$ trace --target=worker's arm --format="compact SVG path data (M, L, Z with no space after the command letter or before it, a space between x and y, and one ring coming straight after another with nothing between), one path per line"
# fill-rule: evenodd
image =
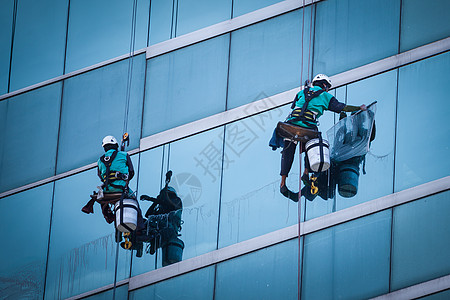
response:
M101 181L103 181L103 178L102 178L100 170L98 166L97 167L97 174Z
M128 181L129 181L134 177L135 173L134 168L130 157L127 153L127 163L126 163L128 167L129 172L128 177Z
M364 110L363 111L367 110L367 109L366 105L362 104L364 105L358 106L346 105L342 110L342 111L347 112L352 112L360 110Z

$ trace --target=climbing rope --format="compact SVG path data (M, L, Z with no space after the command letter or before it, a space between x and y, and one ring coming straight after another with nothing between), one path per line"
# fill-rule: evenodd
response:
M127 76L126 97L124 115L123 129L123 133L122 146L124 146L125 140L129 139L127 131L128 127L128 122L129 106L131 95L131 88L133 68L133 64L135 45L136 26L137 4L137 0L133 0L132 10L131 25L130 41L129 52ZM117 279L118 260L119 252L119 241L117 229L116 230L116 246L115 269L114 275L113 296L114 300L116 295Z

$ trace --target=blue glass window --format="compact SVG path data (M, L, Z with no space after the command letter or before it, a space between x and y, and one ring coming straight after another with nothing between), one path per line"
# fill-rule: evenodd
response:
M0 270L0 281L2 292L2 298L7 299L34 299L43 297L50 221L50 217L53 188L53 184L48 184L14 195L0 199L0 210L2 213L0 220L0 227L5 233L8 232L4 237L3 245L0 249L0 254L3 258Z
M100 205L95 202L94 209L94 214L84 214L80 209L89 201L89 196L100 182L95 168L88 171L57 181L55 187L48 268L45 299L59 299L66 298L110 284L114 281L115 273L116 245L114 235L114 224L107 224L101 212ZM117 280L121 280L129 277L131 252L120 248L119 252Z
M450 53L446 53L400 68L399 73L398 102L398 116L395 171L395 192L446 176L450 175L450 161L448 157L448 151L450 144L450 128L448 124L448 117L450 113L450 105L445 87L450 86L450 79L448 72L450 65ZM432 78L432 82L429 87L423 84Z
M10 65L11 44L12 38L13 17L14 11L14 0L8 0L0 2L0 55L0 94L4 94L8 92L9 69Z
M305 240L303 269L302 298L307 299L365 299L387 293L389 288L390 247L391 235L391 210L381 212L308 235Z
M253 253L224 262L217 265L217 273L215 299L297 299L298 287L298 240L294 239L278 245L266 248Z
M263 0L265 1L257 0L232 0L234 1L233 6L233 17L235 17L251 12L270 5L280 2L282 0Z
M401 52L429 43L445 38L450 37L450 24L448 21L448 11L450 11L450 2L445 0L437 0L429 1L425 3L419 0L402 0L402 8L400 46Z
M11 68L10 89L12 91L46 80L61 75L63 71L66 36L66 32L68 0L59 1L49 0L38 1L30 0L20 0L18 4Z
M133 0L122 1L120 0L102 0L98 1L82 0L71 1L70 8L66 62L66 73L70 72L116 57L130 52ZM135 50L141 49L147 47L149 8L149 0L139 0L137 3L137 11L135 41Z
M324 73L328 75L332 75L381 59L398 53L400 1L384 0L376 1L342 0L333 0L331 1L321 1L317 5L316 23L314 45L314 61L313 68L316 73Z
M391 286L392 290L395 290L450 274L450 252L446 250L450 248L450 221L448 214L450 207L450 193L448 191L419 200L394 208L393 236L392 267Z
M128 285L124 285L122 286L116 287L115 294L113 289L108 290L108 291L97 294L94 295L89 297L84 298L82 299L89 300L100 300L121 299L127 299L128 295ZM114 299L113 295L114 296L116 297Z
M213 1L205 0L178 0L177 3L178 7L177 14L177 18L176 37L205 27L230 19L231 15L231 6L232 0L217 0Z
M58 163L57 172L60 173L95 162L104 153L100 143L105 135L114 135L119 141L123 133L126 108L128 72L129 60L124 60L69 79L64 82L64 87L58 157ZM145 55L141 55L133 58L133 69L130 99L128 109L127 127L130 135L130 145L127 150L138 148L141 128L142 105L144 89Z
M301 59L302 11L298 10L239 30L232 33L230 52L229 89L228 91L227 109L229 109L300 86L301 68ZM305 12L305 28L309 32L309 18L311 9L307 8ZM304 58L304 72L303 80L306 79L307 62L308 52L305 45Z
M225 139L221 209L219 241L220 248L298 223L297 204L280 194L280 170L281 160L280 149L273 151L268 145L274 129L278 121L284 119L290 111L290 107L276 109L230 124L226 126ZM287 185L291 190L298 191L299 174L297 157L288 178ZM250 107L248 113L252 113L256 107ZM270 105L270 99L268 99L266 105Z
M132 300L148 299L150 300L171 299L196 300L201 299L213 299L214 279L214 266L212 266L185 274L136 290L129 293L129 299Z
M143 137L165 130L224 111L226 94L229 35L224 35L219 37L150 59L147 66L147 82L144 112Z
M157 44L158 43L169 39L172 37L173 11L173 1L161 0L152 0L151 3L150 19L149 36L149 45Z
M4 114L5 117L0 120L0 139L2 142L0 148L0 154L2 154L0 162L0 192L14 188L40 180L54 175L60 110L61 83L56 83L0 102L0 114Z

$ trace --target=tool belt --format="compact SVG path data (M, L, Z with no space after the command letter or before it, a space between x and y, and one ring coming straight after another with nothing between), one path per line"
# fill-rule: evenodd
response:
M111 182L111 181L120 180L127 181L128 179L128 174L121 173L117 171L111 171L107 177L107 175L106 173L103 177L103 183L106 183L107 180Z

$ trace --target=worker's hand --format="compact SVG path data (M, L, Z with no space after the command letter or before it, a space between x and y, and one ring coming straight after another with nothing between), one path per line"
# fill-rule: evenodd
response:
M366 105L364 104L360 106L360 108L362 111L366 111L367 109Z

